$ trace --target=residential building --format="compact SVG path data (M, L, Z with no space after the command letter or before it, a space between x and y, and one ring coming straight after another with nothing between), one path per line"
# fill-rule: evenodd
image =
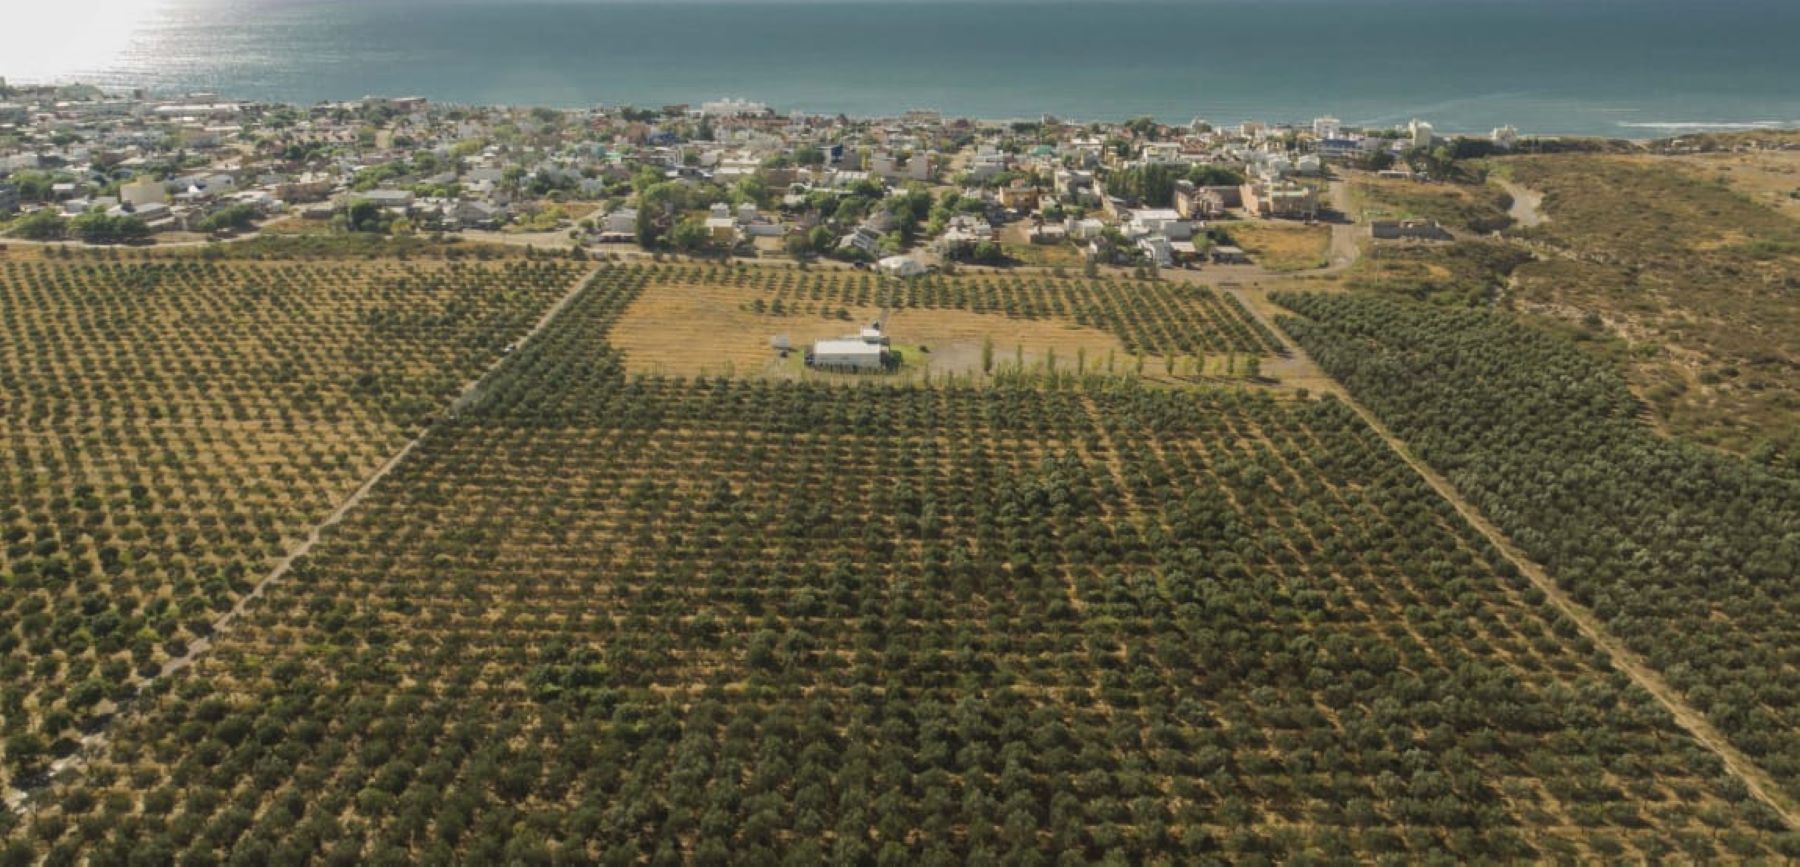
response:
M1324 159L1350 159L1360 156L1362 152L1361 144L1357 139L1335 138L1322 139L1317 142L1317 154Z
M1124 233L1131 237L1152 236L1160 236L1173 240L1183 240L1192 237L1192 226L1174 209L1140 209L1131 212L1131 217Z
M1029 235L1030 242L1034 244L1051 245L1062 243L1069 238L1069 231L1066 225L1058 223L1042 223L1033 227Z
M840 239L837 247L841 250L856 250L871 256L876 255L880 249L881 234L865 224L859 226L849 234Z
M1174 262L1174 255L1169 239L1160 235L1153 235L1141 238L1137 242L1137 246L1144 254L1147 259L1160 267L1171 267Z
M457 228L493 230L500 227L505 213L499 208L484 202L463 199L456 202L447 210L445 222Z
M1022 213L1033 211L1039 206L1040 192L1037 188L1027 181L1019 179L999 191L999 202L1004 207L1013 209Z
M968 172L971 179L978 182L1002 173L1010 168L1010 159L1007 154L993 149L984 145L981 150L972 158Z
M385 209L404 211L410 209L414 201L414 194L408 190L385 189L376 189L352 194L350 199L367 201Z
M1054 188L1059 196L1067 200L1079 202L1093 201L1095 195L1094 190L1095 178L1093 172L1074 170L1057 170L1054 175Z
M1417 148L1430 147L1436 140L1435 130L1432 124L1414 118L1408 126L1408 134L1411 140L1412 147Z
M1189 220L1215 219L1224 215L1228 209L1243 207L1241 189L1237 186L1212 186L1200 187L1186 181L1178 181L1174 198L1174 209L1181 218Z
M952 218L937 243L937 248L941 251L947 253L963 248L994 240L994 228L986 219L975 215L961 214Z
M1086 218L1078 220L1071 218L1064 222L1069 238L1080 240L1090 240L1098 238L1104 233L1106 225L1103 221L1095 218Z
M773 110L765 104L741 99L730 98L704 102L695 114L710 117L734 117L773 116Z
M1273 219L1315 219L1318 211L1318 201L1317 190L1313 187L1286 181L1272 182L1255 182L1242 185L1242 196L1245 210L1256 216Z
M735 245L738 239L738 224L734 217L729 215L723 216L710 216L705 221L705 226L713 243L725 246Z

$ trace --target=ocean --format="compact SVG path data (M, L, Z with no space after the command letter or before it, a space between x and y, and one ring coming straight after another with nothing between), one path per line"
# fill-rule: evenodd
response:
M559 106L690 103L739 96L788 110L870 116L921 108L974 117L1116 120L1147 114L1172 122L1305 121L1326 113L1358 125L1393 125L1418 116L1445 131L1480 132L1509 123L1528 133L1650 138L1689 130L1800 126L1800 1L1778 0L957 0L89 0L100 7L72 17L64 4L33 4L49 32L34 40L17 28L0 55L0 74L16 82L64 81L308 103L369 95L422 95L439 102Z

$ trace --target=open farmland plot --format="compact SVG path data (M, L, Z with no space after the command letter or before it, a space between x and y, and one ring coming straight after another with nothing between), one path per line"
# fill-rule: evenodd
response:
M1465 231L1482 235L1508 228L1513 223L1507 212L1511 203L1503 189L1485 184L1427 183L1410 180L1390 180L1367 175L1358 175L1352 186L1365 219L1434 219L1452 231Z
M1089 370L1102 370L1109 356L1120 373L1132 367L1136 353L1151 359L1146 368L1160 371L1168 354L1272 353L1279 345L1231 299L1204 287L1152 281L1054 279L1040 276L937 276L901 282L866 273L688 266L643 268L643 288L610 337L632 371L670 375L798 375L794 364L780 365L769 339L784 334L797 349L816 339L840 336L886 314L887 331L898 342L927 348L920 367L931 372L981 372L983 345L991 342L997 364L1023 355L1029 365L1054 355L1071 371L1083 358Z
M0 530L0 714L4 717L8 781L29 784L47 759L73 749L73 737L198 636L306 532L576 281L582 272L560 265L459 266L346 263L209 263L179 259L155 264L58 264L40 261L0 263Z
M1306 225L1280 221L1244 221L1214 224L1227 234L1232 243L1244 249L1263 269L1274 272L1292 272L1321 268L1330 264L1331 228L1325 225Z
M1175 863L1315 857L1347 861L1751 856L1771 853L1770 818L1643 693L1628 685L1345 406L1244 390L879 386L633 377L604 339L647 282L644 270L612 269L602 275L457 418L447 422L157 705L121 724L82 782L61 789L14 843L100 864L191 855L259 861L554 863L1043 863L1058 857Z

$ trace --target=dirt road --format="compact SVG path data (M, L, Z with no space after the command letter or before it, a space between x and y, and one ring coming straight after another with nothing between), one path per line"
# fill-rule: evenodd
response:
M1531 228L1547 223L1549 219L1542 211L1543 194L1509 180L1496 178L1495 180L1508 194L1513 201L1508 213L1520 228Z

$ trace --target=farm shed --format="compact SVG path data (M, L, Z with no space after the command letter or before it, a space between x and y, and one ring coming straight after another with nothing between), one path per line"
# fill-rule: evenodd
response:
M815 341L810 362L813 367L830 370L879 371L884 369L887 350L882 344L859 339L836 339Z

